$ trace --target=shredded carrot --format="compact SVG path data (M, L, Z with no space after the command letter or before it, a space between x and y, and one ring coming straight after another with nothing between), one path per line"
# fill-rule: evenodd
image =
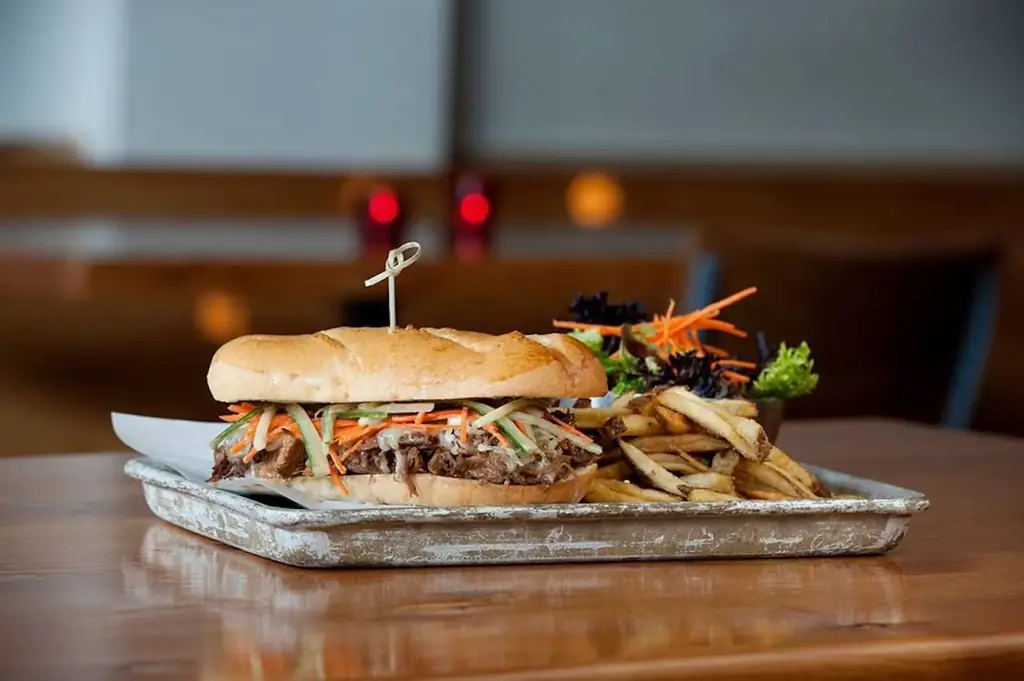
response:
M363 436L354 441L339 457L339 462L344 462L348 457L352 455L368 436L364 434Z
M301 434L296 424L291 423L268 432L268 439L276 436L283 432L286 432L297 437L301 437Z
M414 424L418 425L422 424L427 412L422 411L417 413L413 422Z
M675 307L675 299L670 299L665 315L662 319L661 332L659 345L666 345L669 341L669 330L667 321L672 318ZM655 321L657 322L657 317Z
M704 353L703 348L698 335L696 331L691 329L687 334L693 347L697 350L699 356L703 357Z
M367 426L365 432L354 441L339 457L339 461L343 462L356 451L356 449L367 439L385 427L383 425Z
M329 446L327 449L327 452L331 460L334 464L338 472L343 474L346 470L345 467L339 458L338 455L333 446Z
M510 442L493 424L489 424L483 427L487 432L494 436L502 446L506 447L510 447Z
M461 412L460 429L460 441L464 444L468 442L468 425L469 415L468 408L463 408Z
M749 335L745 331L738 329L734 325L711 319L701 320L693 324L692 328L696 330L711 330L718 331L741 338L745 338Z
M513 418L509 419L517 429L524 435L528 435L528 430L526 424L520 420Z
M281 413L276 415L271 419L270 428L272 429L281 428L293 422L293 421L290 415L286 413Z
M755 369L757 368L757 364L753 362L730 359L719 359L714 363L719 366L730 366L740 368Z
M674 322L674 327L678 328L687 326L699 319L716 316L720 310L757 292L757 287L750 287L737 293L722 299L701 309L678 318Z
M257 423L255 420L250 420L246 427L243 437L231 447L230 452L231 454L235 454L243 449L251 443L255 434Z
M247 415L244 413L231 413L233 414L221 415L219 419L226 422L235 422L245 417Z
M545 417L561 427L588 441L592 441L592 439L571 425L554 416L554 415L548 412L545 412Z
M693 312L673 318L664 322L667 327L668 335L672 337L694 325L698 321L707 320L717 316L723 308L756 293L756 287L750 287Z
M730 353L724 349L714 346L706 344L703 344L703 349L707 352L711 354L715 355L719 357L729 357Z
M342 479L342 476L340 475L332 469L330 472L331 478L333 482L343 494L348 494L348 489Z
M368 427L364 426L349 426L335 431L333 439L335 443L342 444L363 436L366 432Z
M250 403L242 403L238 404L233 404L228 406L227 408L230 412L243 415L248 413L256 409L256 406Z
M722 376L729 380L733 382L740 383L745 383L750 381L750 378L748 376L731 371L723 371Z

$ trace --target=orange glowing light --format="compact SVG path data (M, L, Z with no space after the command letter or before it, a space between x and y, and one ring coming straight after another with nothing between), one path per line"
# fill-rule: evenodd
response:
M599 228L607 226L620 217L624 209L625 197L622 186L614 177L601 173L583 173L574 178L567 188L566 197L566 207L571 219L582 227L591 228Z
M202 293L195 302L195 325L201 337L210 342L223 343L249 332L251 314L247 302L237 295L223 291L213 290Z

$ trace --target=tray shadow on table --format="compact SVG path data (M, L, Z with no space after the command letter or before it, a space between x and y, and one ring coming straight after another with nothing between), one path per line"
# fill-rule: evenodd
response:
M148 529L136 559L122 566L126 592L145 605L198 608L214 618L216 633L208 637L202 667L221 673L241 670L265 675L275 668L282 678L301 678L328 670L330 677L397 676L463 673L656 660L686 653L695 656L837 640L851 626L882 637L889 628L907 627L905 581L899 565L887 558L760 560L654 563L312 571L286 567L245 554L159 522Z

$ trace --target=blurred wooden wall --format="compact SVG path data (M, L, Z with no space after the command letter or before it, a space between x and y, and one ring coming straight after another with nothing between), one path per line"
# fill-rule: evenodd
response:
M10 435L0 454L94 450L118 447L107 425L111 409L205 419L217 411L205 392L205 369L217 343L202 338L195 325L195 302L204 291L223 290L241 296L251 313L251 329L267 332L304 332L338 324L342 300L365 296L362 279L378 270L375 265L133 262L82 263L36 260L8 253L0 271L0 423ZM994 350L985 375L977 422L986 428L1022 432L1012 404L1021 400L1022 364L1015 349L1024 341L1016 312L1024 303L1024 257L1016 226L1024 222L1024 177L1014 171L973 172L622 168L617 172L627 199L621 221L669 231L688 227L711 233L752 228L786 228L791 234L828 233L847 238L934 240L938 235L968 234L996 243L1014 255L999 273L1003 284ZM353 198L375 178L395 183L419 215L445 222L453 176L367 178L362 175L200 171L96 170L67 165L24 164L0 168L0 221L33 229L31 220L106 217L243 220L291 217L337 218L352 214ZM669 253L659 259L525 259L478 263L422 262L400 277L401 321L419 325L449 325L496 332L512 329L543 332L578 291L611 290L616 298L641 300L656 310L683 291L690 271L684 254ZM486 168L496 190L497 229L524 229L539 221L553 229L576 229L566 216L565 193L573 168ZM865 295L884 295L865 287ZM770 317L783 311L760 310Z
M626 198L619 221L675 229L681 225L779 227L854 233L923 235L966 230L1013 236L1024 217L1024 172L1018 169L860 169L826 168L624 166L614 163L589 163L587 169L600 169L618 180ZM0 220L97 216L189 219L290 217L351 218L359 195L377 180L393 185L409 202L416 216L447 221L451 211L450 192L461 172L485 176L495 192L495 220L504 229L528 228L533 221L563 222L570 229L565 190L583 168L549 165L464 167L435 175L400 175L198 170L98 169L52 163L0 165Z

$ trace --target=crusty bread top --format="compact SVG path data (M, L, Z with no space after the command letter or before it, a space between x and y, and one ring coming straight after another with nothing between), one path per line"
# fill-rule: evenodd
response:
M527 335L515 332L498 336L443 328L402 328L390 333L387 328L338 328L307 335L281 336L253 335L236 338L222 346L214 356L206 379L214 399L224 402L253 401L316 403L338 403L516 397L591 397L606 394L606 378L599 360L585 345L565 334Z

